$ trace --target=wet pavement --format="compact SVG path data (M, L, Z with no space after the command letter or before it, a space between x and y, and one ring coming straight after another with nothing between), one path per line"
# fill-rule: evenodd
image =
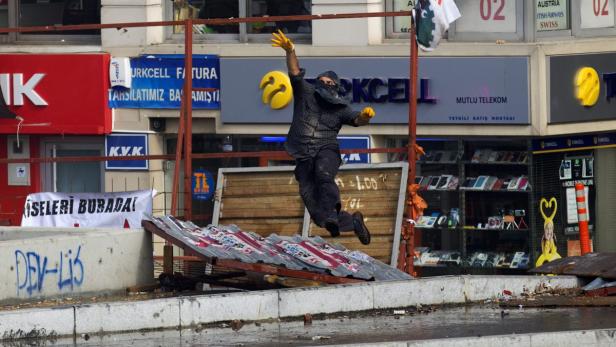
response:
M55 340L1 343L1 347L42 346L179 346L186 347L209 346L297 346L416 340L444 338L562 331L575 330L616 328L616 307L566 308L524 308L506 309L485 307L463 307L441 308L431 312L405 312L405 314L394 314L394 310L351 316L341 316L321 320L313 319L312 325L304 325L303 321L264 323L248 323L242 326L225 324L221 324L196 330L192 329L114 335L98 336L79 336L76 341L63 339Z

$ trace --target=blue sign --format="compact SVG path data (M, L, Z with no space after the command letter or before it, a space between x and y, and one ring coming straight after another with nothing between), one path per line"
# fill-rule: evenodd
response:
M147 134L112 134L105 137L105 156L139 156L148 155L148 139ZM109 170L148 170L148 160L110 160L106 161L105 168Z
M211 199L214 194L215 190L215 184L213 176L209 171L201 169L193 171L192 180L192 195L194 200L207 200Z
M184 55L149 55L130 59L132 80L131 88L115 87L109 90L109 107L114 108L178 109L181 104L182 91L184 78ZM198 109L220 109L220 102L219 57L214 55L193 55L193 67L192 72L193 88L200 90L193 90L192 94L193 108Z
M339 136L338 139L340 149L370 149L370 136ZM349 154L340 154L343 162L351 164L370 163L370 153L351 153Z

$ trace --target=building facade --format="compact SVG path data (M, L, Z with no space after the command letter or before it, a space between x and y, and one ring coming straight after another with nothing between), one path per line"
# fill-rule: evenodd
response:
M424 238L433 248L450 249L469 248L468 253L497 246L501 241L524 249L527 254L538 254L543 225L537 205L541 198L557 197L560 205L555 222L560 241L574 239L572 219L567 217L567 188L550 168L564 161L580 159L594 168L591 209L596 251L616 251L616 237L609 217L616 203L603 188L616 184L612 142L601 143L616 130L613 75L616 71L612 57L616 49L615 0L507 1L455 0L463 16L451 26L446 40L432 53L421 52L419 65L420 91L417 132L421 143L430 152L455 153L452 163L429 157L421 164L418 174L427 177L445 175L457 176L462 186L467 178L492 177L526 179L531 182L521 197L513 191L495 198L479 189L452 193L425 192L438 208L430 213L447 215L457 208L466 211L460 226L486 230L491 216L506 214L518 218L524 212L527 232L525 237L479 236L445 230ZM309 78L329 68L338 71L353 99L355 108L372 105L378 114L369 127L343 129L340 135L367 137L372 148L405 146L408 131L407 114L409 66L408 17L325 20L309 22L267 23L194 27L193 54L217 57L219 66L216 71L220 86L219 93L210 97L219 104L193 110L194 152L282 150L281 142L263 139L285 137L290 122L290 107L276 111L263 102L259 82L270 71L285 71L284 51L271 47L269 40L271 31L282 28L295 42L297 55ZM50 1L42 5L34 1L0 0L0 26L21 26L88 23L114 23L195 18L221 18L270 15L374 12L408 10L408 1L394 0L296 0L232 0L200 1L126 0ZM157 56L164 60L183 54L183 27L111 28L99 31L45 34L12 33L1 37L0 53L26 52L35 56L60 53L93 53L117 57ZM178 107L169 104L155 107L113 108L112 125L91 138L95 150L105 152L105 136L112 134L146 134L149 154L174 154L179 114ZM161 212L169 209L173 162L151 161L146 169L107 169L101 164L101 191L153 188L165 193L154 199L154 209ZM224 166L258 166L256 159L220 159L192 163L195 168L210 173ZM596 72L597 100L579 93L579 83L588 83L577 75L582 67ZM5 140L0 142L0 153L8 156L8 146L16 129L9 119L0 121ZM201 215L205 223L214 203L208 200L195 200L193 213ZM31 156L44 155L45 139L31 137ZM32 176L32 190L45 189L46 175ZM370 159L371 163L400 159L374 153ZM575 136L591 136L589 146L576 146ZM494 210L475 201L507 201ZM550 152L545 143L564 143ZM494 245L474 239L496 238ZM481 153L495 152L492 162L489 154L483 161ZM48 136L64 136L60 129ZM3 205L1 213L10 213Z

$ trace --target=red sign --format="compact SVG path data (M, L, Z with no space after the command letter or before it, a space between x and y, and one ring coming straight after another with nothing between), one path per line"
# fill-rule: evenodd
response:
M0 54L0 88L7 104L12 111L23 118L20 133L27 134L110 134L112 125L111 110L108 106L109 68L109 54ZM15 134L19 123L14 119L0 119L0 134Z

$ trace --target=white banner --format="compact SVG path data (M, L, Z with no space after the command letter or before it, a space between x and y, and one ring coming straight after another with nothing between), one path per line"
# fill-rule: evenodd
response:
M29 194L25 203L21 226L46 227L93 227L116 228L141 228L141 223L144 213L152 214L152 197L155 192L151 190L143 190L141 191L106 193L55 193L49 192Z

